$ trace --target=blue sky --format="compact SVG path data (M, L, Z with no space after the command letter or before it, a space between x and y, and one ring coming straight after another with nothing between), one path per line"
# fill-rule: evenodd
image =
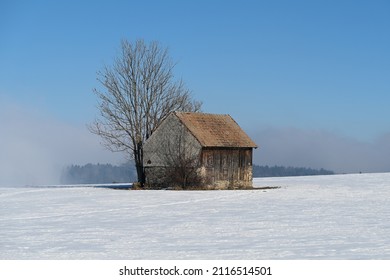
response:
M255 154L255 162L261 164L275 164L323 167L343 172L366 171L390 171L390 163L385 159L389 154L387 143L390 133L390 2L377 0L371 1L247 1L52 1L2 1L0 3L0 110L0 125L10 141L0 140L0 149L7 150L15 137L24 138L26 150L36 149L30 140L34 137L36 145L47 142L47 154L57 154L56 166L73 162L119 162L123 159L117 155L113 156L100 148L97 137L89 134L85 126L93 120L98 113L92 89L98 86L95 73L105 65L110 65L118 53L121 39L132 41L142 38L148 41L157 40L169 48L172 58L177 61L176 76L184 80L196 99L204 102L203 110L212 113L229 113L252 136L261 148ZM74 139L62 144L66 157L56 151L59 147L50 143L54 133L72 134ZM23 127L36 127L34 131L22 133ZM11 133L15 123L19 125L19 133ZM78 152L90 149L82 158ZM84 136L88 145L82 147ZM332 152L332 160L327 157Z

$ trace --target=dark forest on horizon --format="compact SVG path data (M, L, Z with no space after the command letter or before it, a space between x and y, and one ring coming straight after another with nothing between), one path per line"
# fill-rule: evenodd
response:
M127 163L119 165L105 164L93 164L89 163L84 165L71 165L65 168L62 173L61 180L61 184L96 184L119 183L125 183L134 182L137 180L137 176L135 166L131 163ZM253 165L253 177L275 177L298 176L321 175L329 175L336 174L332 171L321 169L317 169L302 167L269 166L267 165L263 166L257 165Z

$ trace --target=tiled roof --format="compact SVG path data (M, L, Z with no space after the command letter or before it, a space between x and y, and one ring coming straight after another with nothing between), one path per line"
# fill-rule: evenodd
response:
M257 148L257 146L233 119L230 115L208 114L200 113L173 112L189 130L203 147L227 147L232 148L236 147L245 148Z

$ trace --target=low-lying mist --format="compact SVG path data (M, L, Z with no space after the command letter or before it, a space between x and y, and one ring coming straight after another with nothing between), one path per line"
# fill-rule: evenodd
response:
M85 124L72 124L56 119L30 108L1 102L0 107L0 186L52 185L60 183L60 178L64 168L72 164L101 163L121 164L125 162L123 155L107 151L100 143L99 137L90 133ZM309 130L294 128L269 127L256 130L247 131L260 147L254 153L254 163L260 165L276 165L314 168L318 169L323 168L340 173L371 172L390 172L390 133L382 135L372 142L363 142L334 133L320 130Z
M255 131L252 136L260 148L254 151L254 163L262 165L273 165L298 166L316 168L323 168L340 173L375 172L390 172L390 133L382 135L371 142L365 142L359 141L353 138L344 137L333 132L318 130L307 130L295 128L279 128L271 127Z
M122 157L120 154L112 153L106 150L100 145L98 137L90 133L84 124L76 125L53 119L38 112L18 106L2 103L0 106L0 186L16 186L58 184L63 168L74 163L80 164L100 162L114 163L116 164L121 163Z

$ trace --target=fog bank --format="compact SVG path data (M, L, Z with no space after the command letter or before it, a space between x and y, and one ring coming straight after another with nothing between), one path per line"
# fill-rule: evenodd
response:
M390 133L384 134L371 142L365 142L359 141L353 138L345 137L332 132L320 130L309 130L287 127L283 128L270 127L256 130L251 135L260 148L254 151L254 163L262 165L277 165L318 168L325 168L340 173L373 172L386 172L390 171Z
M70 124L63 121L52 119L43 113L12 104L5 104L3 101L0 105L0 186L16 186L50 184L54 184L59 183L60 176L64 167L73 163L79 164L103 162L106 163L121 163L122 157L120 154L112 153L104 149L100 143L99 137L90 133L85 124Z

